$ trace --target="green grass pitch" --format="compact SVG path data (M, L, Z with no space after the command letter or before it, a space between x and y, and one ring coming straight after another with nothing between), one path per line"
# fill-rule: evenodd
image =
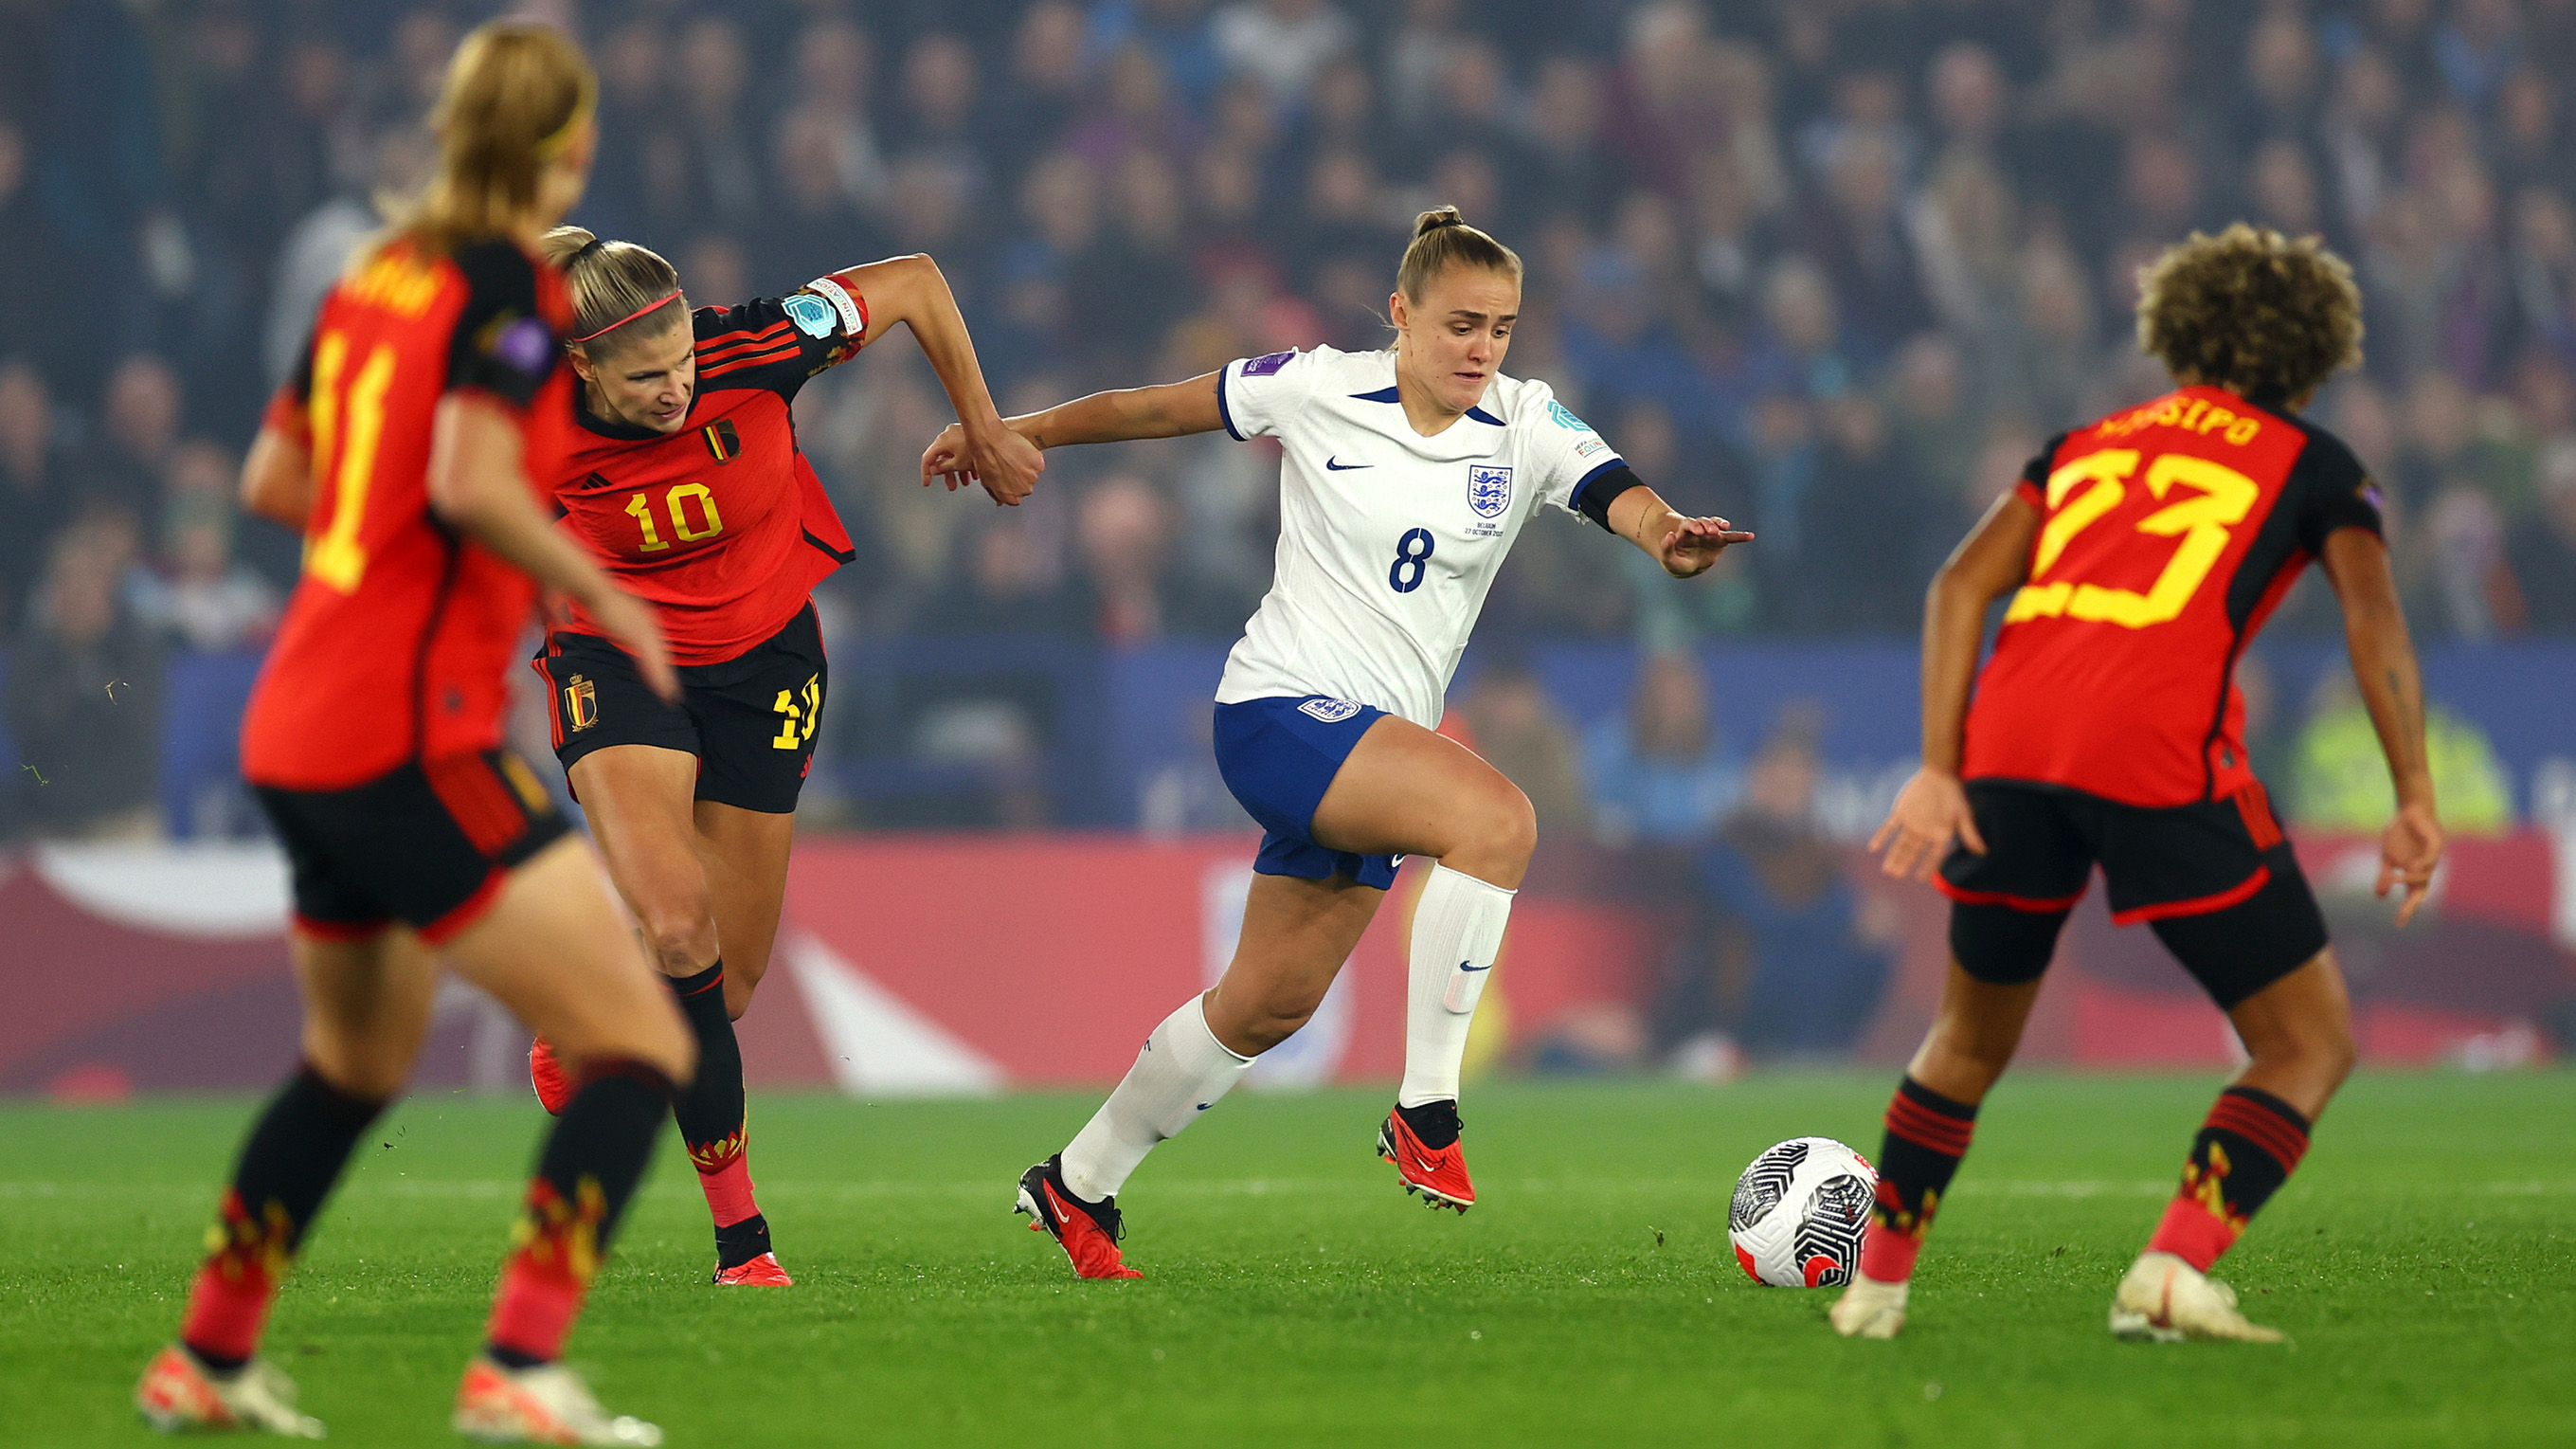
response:
M1998 1089L1919 1271L1913 1326L1897 1343L1843 1343L1821 1321L1830 1293L1755 1288L1732 1265L1723 1216L1733 1177L1760 1147L1816 1132L1874 1151L1890 1073L1779 1073L1718 1090L1655 1084L1482 1087L1466 1103L1482 1204L1463 1219L1418 1207L1367 1150L1383 1094L1239 1095L1148 1163L1125 1194L1139 1283L1077 1284L1058 1251L1005 1212L1018 1170L1062 1141L1093 1106L1089 1096L873 1105L826 1097L754 1097L754 1164L794 1290L714 1290L705 1212L682 1155L667 1141L572 1348L611 1407L659 1420L675 1445L897 1445L2312 1445L2569 1443L2576 1417L2576 1074L2363 1076L2333 1108L2307 1164L2221 1269L2294 1347L2121 1345L2103 1331L2109 1290L2155 1219L2214 1080L2024 1075ZM147 1352L172 1333L197 1242L249 1105L229 1100L90 1109L0 1106L0 1203L11 1229L0 1262L0 1444L144 1444L126 1396ZM437 1093L409 1100L372 1135L276 1309L269 1345L343 1444L448 1444L446 1400L474 1338L540 1116L533 1105Z

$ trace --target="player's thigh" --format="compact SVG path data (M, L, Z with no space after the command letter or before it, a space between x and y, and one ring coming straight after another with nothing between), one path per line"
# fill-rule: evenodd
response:
M301 1047L305 1060L328 1082L355 1095L382 1099L396 1094L408 1079L433 1020L440 972L436 959L408 929L389 927L361 939L330 939L298 931L291 940L291 957L303 1004Z
M1439 859L1502 888L1517 889L1536 835L1535 815L1524 793L1498 770L1460 744L1391 714L1377 719L1350 752L1314 810L1312 837L1328 849L1362 854L1423 855Z
M488 909L440 947L451 966L507 1006L569 1061L609 1057L639 1059L685 1081L694 1065L694 1047L676 1006L617 910L596 854L578 837L564 837L509 872Z
M768 968L783 908L783 897L795 826L795 815L755 811L701 799L694 803L696 844L725 961L727 1005L732 1015L739 1019Z
M658 948L666 940L705 931L710 913L709 883L700 856L693 797L699 764L696 754L654 745L615 745L584 754L567 771L617 890Z
M1223 1040L1231 1036L1225 1024L1253 1032L1265 1024L1300 1024L1317 1008L1373 918L1387 892L1339 875L1322 880L1256 873L1249 891L1236 951L1211 997L1210 1019Z

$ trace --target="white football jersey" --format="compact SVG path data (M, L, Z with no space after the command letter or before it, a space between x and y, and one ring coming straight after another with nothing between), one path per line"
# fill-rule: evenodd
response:
M1497 571L1527 519L1544 503L1572 511L1582 487L1623 462L1587 424L1557 402L1547 384L1497 375L1481 403L1434 437L1415 433L1398 399L1394 352L1347 353L1321 347L1232 362L1220 374L1219 399L1226 427L1235 438L1278 437L1283 447L1281 521L1273 584L1228 659L1216 699L1227 704L1267 697L1321 695L1380 708L1431 729L1442 719L1446 690Z

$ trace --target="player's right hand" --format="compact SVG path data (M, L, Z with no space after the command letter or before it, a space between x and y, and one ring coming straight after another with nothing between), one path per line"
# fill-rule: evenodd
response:
M1881 870L1890 877L1928 879L1950 849L1954 837L1975 854L1985 854L1987 848L1979 834L1961 782L1954 774L1926 767L1918 769L1901 790L1888 817L1869 842L1870 852L1886 851Z
M653 606L613 586L593 600L585 601L585 608L613 642L632 658L642 679L654 693L668 703L678 704L682 693L659 621Z
M2433 874L2444 851L2444 835L2430 804L2402 805L2383 836L2382 859L2374 890L2382 898L2402 882L2404 889L2395 922L2400 929L2407 925L2425 900Z
M922 482L926 488L942 481L951 493L968 483L977 481L968 464L968 445L962 424L950 423L924 451L921 461Z

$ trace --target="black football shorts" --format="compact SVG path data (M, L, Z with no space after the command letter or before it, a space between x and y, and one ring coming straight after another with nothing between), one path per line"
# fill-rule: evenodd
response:
M510 872L567 833L569 825L529 765L505 750L411 762L359 786L325 792L254 787L289 859L297 927L306 934L332 940L363 940L397 922L409 926L433 946L444 942L483 915Z
M1987 854L1956 847L1942 864L1937 885L1953 902L1950 932L1953 956L1969 975L1998 985L2035 981L2047 967L2060 929L2099 864L2115 925L2147 924L2223 1009L2230 1008L2316 956L2328 943L2322 914L2258 783L2228 798L2165 808L2134 807L2061 786L1974 779L1965 788Z
M684 697L677 705L666 703L644 685L631 657L605 638L566 632L553 633L533 663L549 682L553 743L566 772L592 751L615 745L649 745L690 753L700 760L695 798L764 813L793 814L812 759L828 686L828 668L815 609L810 603L776 633L735 658L714 664L678 667Z

